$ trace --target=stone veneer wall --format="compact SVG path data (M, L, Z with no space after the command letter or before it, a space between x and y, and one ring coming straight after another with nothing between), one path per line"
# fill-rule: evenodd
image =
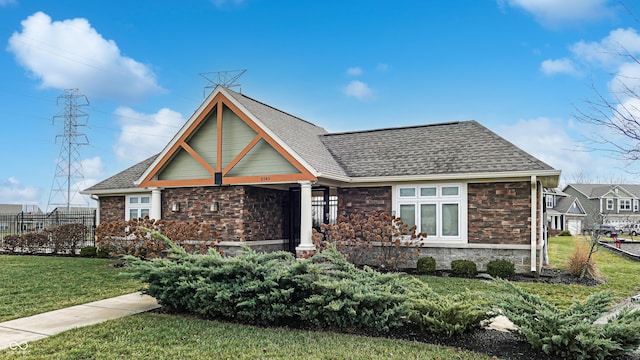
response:
M507 182L503 183L468 183L468 240L470 244L476 243L493 244L520 244L525 245L530 244L531 198L531 188L529 182Z
M376 211L379 213L384 213L392 214L392 188L389 186L382 187L365 187L343 188L338 188L338 215L343 215L347 216L353 213L358 213L367 214Z
M99 200L100 213L100 217L99 221L102 222L121 221L125 219L125 196L110 196L106 197L100 197Z
M170 188L162 190L162 218L170 220L192 221L194 220L214 225L219 234L222 241L247 241L281 239L286 238L287 234L285 226L288 208L288 192L284 191L246 186L213 186L209 187L198 187ZM210 210L210 205L214 202L219 202L219 210L215 212ZM180 212L172 212L171 208L175 202L180 203Z

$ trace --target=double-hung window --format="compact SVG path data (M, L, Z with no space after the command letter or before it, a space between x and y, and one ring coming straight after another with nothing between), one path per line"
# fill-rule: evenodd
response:
M150 215L151 207L151 196L147 194L138 194L134 195L128 195L126 198L126 210L125 208L126 216L125 220L129 220L139 218L143 218Z
M554 196L552 195L546 195L545 200L546 198L546 205L547 209L552 209L554 206Z
M402 221L410 227L416 225L416 233L425 232L429 239L450 240L460 240L462 235L461 221L463 204L463 187L459 184L444 184L440 185L397 186L397 204L396 215L400 217Z
M613 210L614 208L614 200L611 198L607 198L606 201L606 210Z
M619 210L631 210L631 203L632 203L631 199L619 199Z

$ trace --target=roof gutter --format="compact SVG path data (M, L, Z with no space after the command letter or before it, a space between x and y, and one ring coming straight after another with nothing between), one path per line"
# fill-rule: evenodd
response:
M468 179L492 179L525 178L536 177L546 187L556 187L558 183L561 170L540 170L538 171L522 171L500 172L474 173L464 173L425 175L408 175L386 176L362 177L351 177L322 174L318 174L318 178L324 178L353 184L366 183L396 182L417 181L438 181Z
M121 189L96 190L91 191L89 190L83 190L78 193L85 195L97 195L95 196L104 195L111 195L111 196L120 194L124 195L128 194L150 192L150 190L143 188L125 188Z

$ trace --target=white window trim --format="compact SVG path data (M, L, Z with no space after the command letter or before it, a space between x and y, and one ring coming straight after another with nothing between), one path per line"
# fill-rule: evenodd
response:
M633 211L636 212L639 210L639 203L638 199L633 199Z
M125 221L131 220L130 215L130 210L135 209L141 210L142 209L148 209L150 215L152 206L151 201L151 193L138 193L136 194L130 194L125 197ZM131 204L130 199L135 197L139 198L144 197L149 197L149 203L141 203L139 200L137 204Z
M632 200L630 199L618 199L618 209L624 211L631 211L632 209ZM628 208L625 206L628 205ZM623 208L623 204L625 205Z
M394 204L394 214L399 217L401 205L415 205L415 222L418 227L418 231L420 231L420 204L437 204L436 219L437 234L427 234L427 238L423 241L426 243L468 243L468 220L468 208L467 187L467 183L425 183L417 184L395 185L393 190ZM458 204L458 236L443 236L438 234L442 233L442 204ZM436 187L436 196L420 196L420 187ZM455 187L459 189L458 195L442 195L442 187ZM414 188L416 195L412 197L400 196L400 191L407 188Z
M552 195L545 195L546 206L548 209L552 209L554 206L554 196Z
M614 210L614 199L610 198L605 198L605 209L609 211Z

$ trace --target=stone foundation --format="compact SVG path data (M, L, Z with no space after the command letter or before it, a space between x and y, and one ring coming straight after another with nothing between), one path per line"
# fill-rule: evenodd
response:
M463 245L457 246L448 244L443 246L433 247L428 245L417 248L412 246L398 248L397 251L402 252L410 252L411 254L404 256L404 260L397 267L401 269L416 269L417 260L421 257L433 257L436 261L436 270L450 270L452 260L470 260L476 263L478 271L482 272L486 271L488 263L493 260L502 259L510 261L514 264L516 273L523 274L531 274L530 257L531 252L529 246L502 246L502 248L498 248L487 245ZM358 255L360 265L380 266L380 262L377 257L383 254L379 245L367 250L369 253L365 256ZM536 258L538 262L543 253L540 247L536 252Z
M244 242L224 241L220 243L216 244L216 248L222 251L225 256L235 256L240 253L243 249L243 245L248 247L257 252L267 252L284 251L288 246L288 240L274 240L254 241Z

